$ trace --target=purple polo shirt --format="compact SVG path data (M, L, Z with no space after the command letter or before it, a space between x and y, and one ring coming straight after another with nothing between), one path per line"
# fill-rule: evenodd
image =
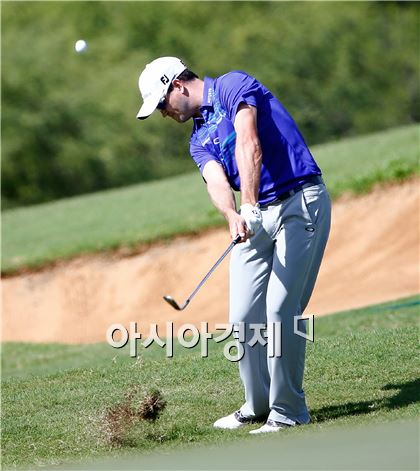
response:
M190 154L202 173L206 163L211 160L218 162L222 167L233 190L240 191L240 179L235 157L236 132L233 125L239 104L244 103L257 108L257 125L262 153L261 177L259 191L259 203L263 205L272 202L280 195L305 181L305 177L322 174L309 150L293 119L281 103L259 82L253 77L241 71L233 71L214 79L205 77L203 100L200 110L203 118L194 118L194 125L190 141Z

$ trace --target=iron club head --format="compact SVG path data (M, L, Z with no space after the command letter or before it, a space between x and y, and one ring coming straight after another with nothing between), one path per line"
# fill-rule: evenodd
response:
M178 310L183 310L186 306L189 303L187 302L182 306L180 307L176 301L170 296L168 295L165 296L163 296L163 299L175 309Z

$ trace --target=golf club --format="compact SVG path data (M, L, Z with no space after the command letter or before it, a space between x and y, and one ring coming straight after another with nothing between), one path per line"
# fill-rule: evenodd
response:
M238 235L230 244L229 246L219 259L218 259L214 265L206 275L187 299L181 307L171 296L167 295L162 298L176 310L181 310L185 309L195 295L201 287L210 276L217 267L233 248L241 239L241 236Z

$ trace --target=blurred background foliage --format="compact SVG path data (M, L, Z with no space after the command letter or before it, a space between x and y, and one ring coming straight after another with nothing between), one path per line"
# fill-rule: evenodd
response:
M146 63L161 55L175 55L182 58L200 77L220 75L230 70L241 69L254 75L276 94L293 115L309 145L419 121L419 4L412 2L51 2L2 2L2 193L3 209L43 202L73 195L162 178L192 170L194 165L188 155L189 125L181 126L169 119L164 124L159 114L140 123L135 118L140 102L137 86L138 75ZM90 44L86 54L75 54L73 44L81 37Z

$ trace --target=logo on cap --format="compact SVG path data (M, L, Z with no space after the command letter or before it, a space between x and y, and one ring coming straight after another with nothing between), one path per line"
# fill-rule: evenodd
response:
M165 85L169 82L169 78L165 75L163 75L160 79L163 84Z

